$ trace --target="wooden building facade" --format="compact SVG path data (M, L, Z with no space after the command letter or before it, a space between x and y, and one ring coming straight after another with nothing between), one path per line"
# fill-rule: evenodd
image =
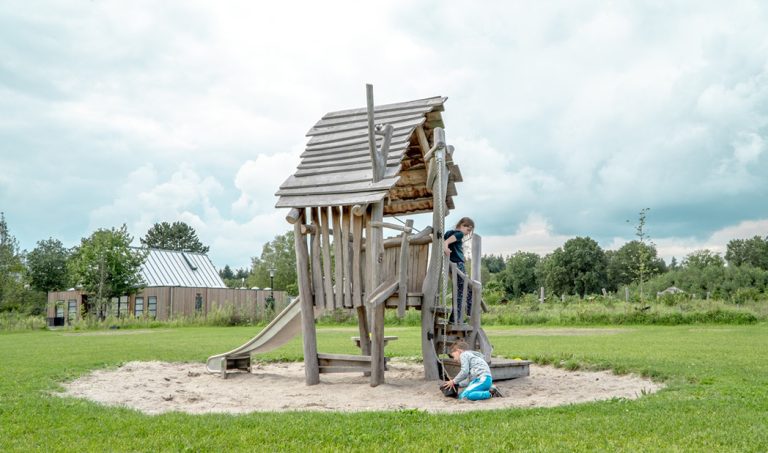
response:
M285 307L290 300L285 292L266 289L227 288L207 256L193 253L151 249L141 271L146 287L136 294L111 298L108 315L119 317L147 317L152 319L165 320L181 317L205 316L214 311L231 307L244 317L263 318L268 310L277 311ZM92 297L80 290L73 289L67 291L49 292L47 314L49 326L61 326L83 318L90 310Z

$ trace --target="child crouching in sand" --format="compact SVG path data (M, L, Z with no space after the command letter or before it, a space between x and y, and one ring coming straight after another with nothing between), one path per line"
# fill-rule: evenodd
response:
M503 397L497 388L493 385L491 372L488 364L480 352L470 350L466 342L462 341L458 341L451 346L451 357L460 362L461 370L455 378L444 382L442 386L444 388L467 387L464 391L458 394L458 399L475 401L488 399L492 397Z

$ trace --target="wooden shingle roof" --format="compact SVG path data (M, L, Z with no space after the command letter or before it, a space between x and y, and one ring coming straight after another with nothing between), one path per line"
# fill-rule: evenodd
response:
M374 183L368 140L367 108L343 110L326 114L307 133L309 139L296 172L283 183L276 194L279 198L275 207L298 207L345 206L375 202L385 199L385 215L432 211L432 193L426 186L426 169L423 158L424 145L419 143L416 131L420 126L431 144L432 130L436 127L444 127L441 114L446 97L437 97L374 107L374 124L390 124L394 128L383 180ZM453 183L461 180L459 169L449 162L451 173L448 206L453 207L451 196L456 194ZM381 145L383 137L376 136L377 146Z

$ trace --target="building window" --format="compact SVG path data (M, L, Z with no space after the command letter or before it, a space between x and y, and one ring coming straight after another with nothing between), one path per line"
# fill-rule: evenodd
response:
M197 292L195 300L195 311L197 312L201 312L203 307L203 299L201 294Z
M77 302L75 299L71 299L69 300L68 301L68 318L71 322L71 320L75 320L77 317Z
M128 315L128 296L122 296L119 298L115 297L111 298L112 312L113 316L120 318Z
M55 306L55 317L58 318L64 318L64 300L57 300Z
M136 297L135 299L134 316L137 317L142 317L144 313L144 298L142 297Z
M155 296L149 296L148 299L148 310L149 316L153 319L157 317L157 297Z

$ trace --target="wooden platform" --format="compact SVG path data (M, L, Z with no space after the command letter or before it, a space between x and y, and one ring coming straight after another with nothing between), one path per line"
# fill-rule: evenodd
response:
M334 373L371 372L371 355L357 355L337 354L317 353L320 374L321 373ZM385 366L385 370L387 369L386 365L389 359L385 357L384 360Z
M524 360L514 360L498 358L492 358L490 365L493 380L496 381L506 380L529 376L530 370L530 361ZM448 358L439 359L442 363L449 375L454 376L460 371L460 364L458 361Z

